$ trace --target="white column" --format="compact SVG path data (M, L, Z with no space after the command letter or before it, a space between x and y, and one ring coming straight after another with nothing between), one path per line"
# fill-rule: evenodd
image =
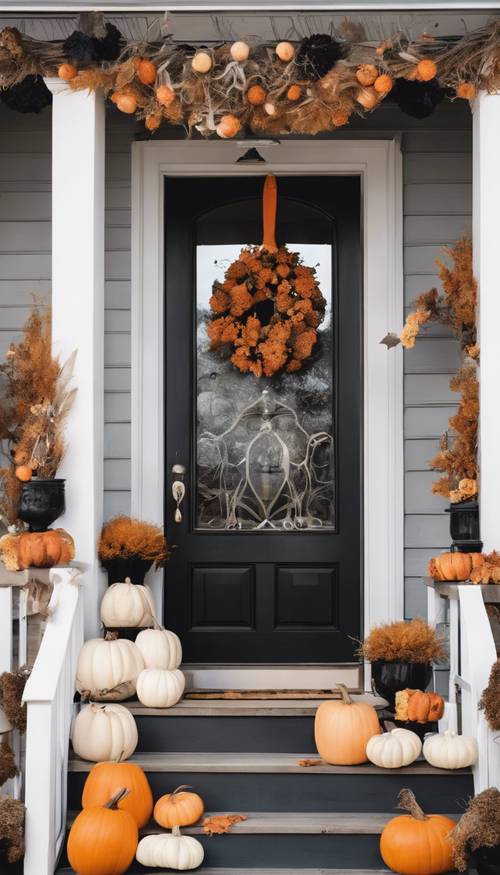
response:
M85 628L87 638L96 633L99 626L99 606L102 576L96 556L96 542L102 522L103 488L103 356L104 334L104 203L105 181L105 111L103 93L71 92L61 80L48 79L47 84L53 94L52 127L52 308L54 352L64 360L76 349L77 355L73 381L79 391L67 425L67 452L58 476L66 478L66 514L57 522L72 534L76 543L76 559L84 564Z
M483 91L475 101L473 124L473 215L474 269L479 285L479 341L481 349L480 362L480 434L479 445L481 533L485 551L490 551L500 545L500 295L499 240L500 166L499 157L500 129L500 94L490 95Z

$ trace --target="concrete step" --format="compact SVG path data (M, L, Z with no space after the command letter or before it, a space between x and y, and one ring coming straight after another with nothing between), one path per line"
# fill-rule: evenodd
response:
M130 758L146 771L155 799L181 784L190 784L204 799L208 810L239 811L242 806L253 811L293 812L298 808L304 812L367 812L380 813L392 811L401 786L410 786L425 809L438 813L459 812L459 800L474 794L471 770L447 771L433 768L423 761L399 770L384 770L369 764L351 767L328 766L302 767L298 761L311 757L310 753L285 753L141 752ZM78 809L85 780L92 764L73 756L69 761L68 803L70 808Z

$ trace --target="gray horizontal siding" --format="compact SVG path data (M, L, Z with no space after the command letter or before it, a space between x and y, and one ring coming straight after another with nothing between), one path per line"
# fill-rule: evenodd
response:
M441 255L441 246L453 243L457 236L470 229L472 204L471 125L465 102L443 105L424 123L407 117L387 103L366 120L357 120L337 135L340 139L390 137L396 133L402 136L404 183L404 276L406 313L415 296L438 283L435 259ZM20 329L29 310L33 291L46 299L50 292L50 111L37 116L22 116L1 108L0 113L0 355ZM425 587L422 580L429 557L449 544L448 525L444 500L431 494L433 475L426 463L437 452L439 438L456 403L448 384L460 361L458 345L446 330L436 326L404 354L405 504L405 616L425 615ZM107 114L105 312L105 516L130 511L130 229L131 225L130 146L133 135L133 122L111 110Z

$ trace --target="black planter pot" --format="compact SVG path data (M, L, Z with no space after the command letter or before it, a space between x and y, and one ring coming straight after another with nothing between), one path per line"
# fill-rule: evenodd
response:
M29 525L29 530L33 532L39 532L47 530L54 521L65 512L65 479L50 479L46 480L34 478L23 484L20 500L18 506L18 517Z
M476 852L476 868L478 875L499 875L500 871L500 844L493 847L485 847L479 848Z
M407 688L425 690L430 682L432 675L432 666L427 663L411 663L376 661L371 664L372 672L372 684L378 694L387 700L394 707L396 693Z
M455 504L451 504L446 510L450 515L450 533L452 540L452 549L461 552L481 552L483 546L480 537L479 510L479 505L477 501L468 501Z
M152 564L151 560L146 560L139 558L116 558L101 563L108 573L108 585L118 582L124 582L128 576L132 583L139 585L143 585L145 576Z

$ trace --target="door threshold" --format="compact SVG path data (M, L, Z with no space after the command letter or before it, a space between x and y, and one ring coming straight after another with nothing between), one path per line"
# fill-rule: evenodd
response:
M272 664L268 665L256 664L225 664L212 665L202 664L183 664L182 669L186 678L186 692L194 691L198 693L219 691L236 691L251 692L278 691L283 694L287 691L326 691L334 689L340 682L350 690L363 690L363 666L357 663L327 664Z

